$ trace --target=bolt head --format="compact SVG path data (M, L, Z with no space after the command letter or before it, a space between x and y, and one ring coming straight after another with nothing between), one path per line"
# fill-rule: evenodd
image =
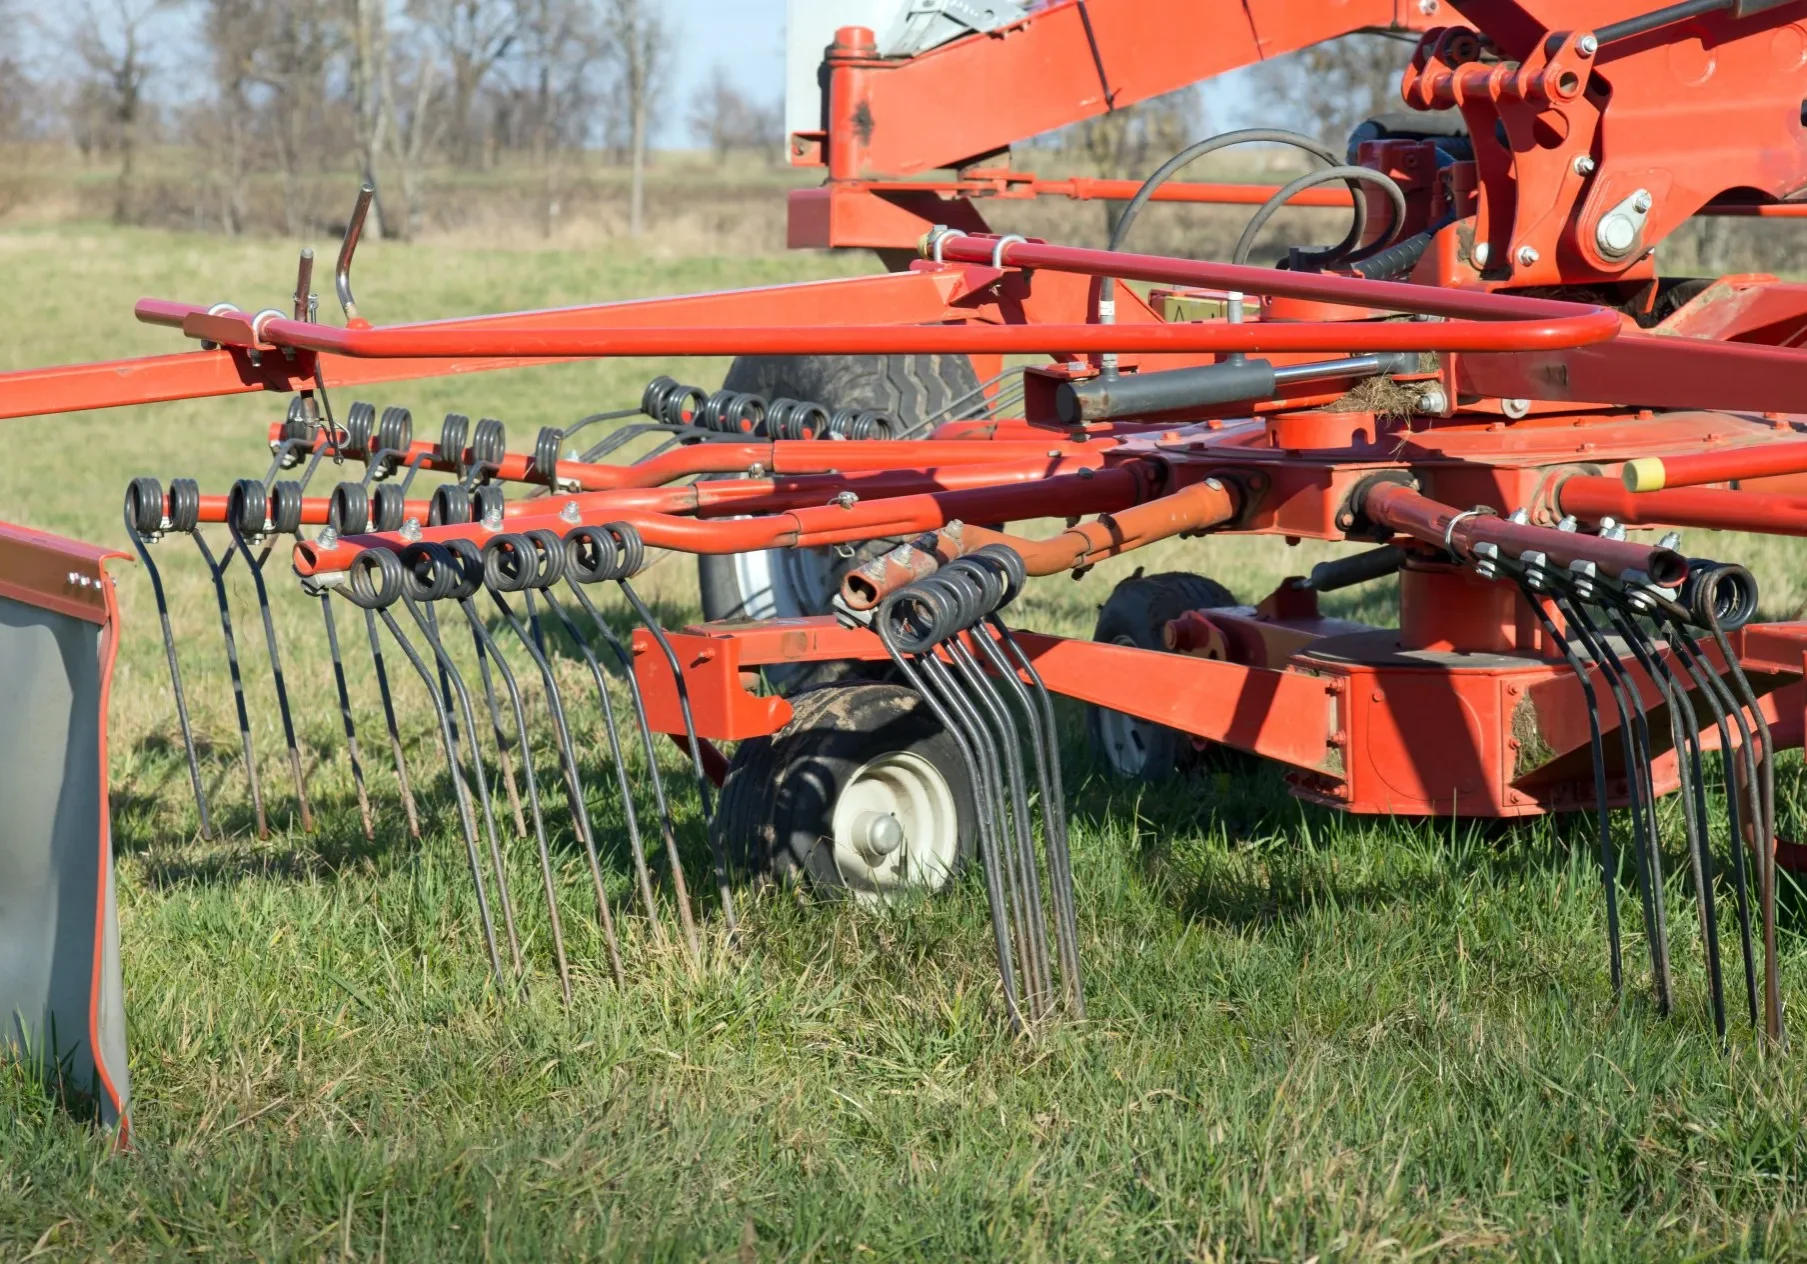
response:
M407 517L402 525L400 532L403 538L411 543L419 542L422 537L422 529L420 521L417 517Z
M1433 384L1420 391L1417 406L1419 412L1440 414L1447 410L1448 403L1446 394L1441 387Z
M581 521L581 513L577 501L569 500L561 507L560 518L565 521L575 525Z
M1651 195L1646 189L1637 189L1632 196L1632 204L1635 210L1641 213L1647 213L1654 203Z
M1576 174L1584 176L1591 174L1596 168L1596 162L1590 155L1582 154L1574 158L1573 169Z
M1592 57L1598 50L1598 39L1592 32L1581 35L1576 42L1576 49L1579 54L1586 57Z
M1608 214L1601 220L1596 231L1596 242L1604 254L1621 255L1630 250L1636 239L1637 229L1630 217L1620 213Z
M1475 265L1479 268L1486 268L1490 254L1490 249L1488 243L1483 242L1478 244L1473 248L1472 255Z
M1518 264L1523 267L1528 267L1537 263L1540 257L1536 249L1529 245L1519 247L1515 257Z
M502 514L492 511L485 514L481 521L481 525L487 530L493 532L498 532L502 529L503 523Z
M1439 5L1438 0L1419 0L1418 7L1419 12L1426 17L1434 14L1438 11Z

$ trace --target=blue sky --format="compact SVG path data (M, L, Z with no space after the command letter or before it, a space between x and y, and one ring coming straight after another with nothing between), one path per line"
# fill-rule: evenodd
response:
M678 48L659 132L654 143L663 146L686 146L692 143L686 132L684 119L690 96L718 62L727 70L733 82L758 101L776 101L783 91L786 0L661 0L661 10L668 22L677 29Z

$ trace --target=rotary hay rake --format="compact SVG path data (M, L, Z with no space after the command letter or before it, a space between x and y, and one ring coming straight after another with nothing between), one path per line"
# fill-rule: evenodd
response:
M254 818L268 828L224 573L241 555L253 581L301 822L310 818L264 566L280 545L322 622L364 830L380 810L346 683L345 627L362 625L403 816L423 828L396 714L429 707L481 916L484 952L503 996L527 970L505 855L529 845L542 872L555 968L571 993L547 824L554 782L587 865L611 974L630 970L589 805L618 795L631 859L629 887L653 939L669 916L693 960L710 918L732 936L738 878L756 870L794 871L869 898L945 882L969 854L977 860L991 912L1003 1010L1018 1029L1085 1008L1053 694L1075 699L1146 740L1176 733L1283 763L1296 796L1340 811L1507 819L1581 811L1596 818L1611 986L1621 989L1630 891L1658 1010L1677 1005L1667 912L1678 844L1699 927L1709 1014L1721 1038L1736 1007L1772 1045L1785 1038L1777 959L1775 755L1803 743L1805 625L1757 622L1757 582L1740 564L1685 554L1679 534L1634 541L1628 525L1807 534L1807 440L1800 439L1807 289L1766 277L1663 279L1654 248L1694 213L1781 214L1807 177L1800 118L1807 5L1726 2L1559 23L1514 5L1459 6L1477 24L1426 31L1404 76L1409 105L1460 111L1465 127L1369 133L1352 157L1274 191L1257 220L1298 193L1335 191L1355 217L1338 246L1289 252L1284 270L1133 254L1119 248L1142 203L1192 157L1242 140L1320 146L1270 129L1201 141L1150 177L1106 251L938 228L904 271L848 281L381 328L360 317L349 283L362 200L334 277L346 327L315 321L305 252L292 313L142 300L137 316L202 341L200 352L0 378L11 415L259 390L292 396L267 469L220 494L140 478L127 493L125 526L163 607L153 544L191 536L214 580ZM912 418L653 380L640 403L510 450L501 422L448 415L435 442L415 438L410 413L353 402L335 417L328 389L590 356L971 356L986 385L935 416ZM1248 533L1369 543L1246 606L1215 598L1202 577L1157 577L1159 619L1088 642L1011 630L1003 615L1028 578L1074 573L1162 540ZM664 629L634 584L654 549L705 556L832 549L848 555L832 612ZM707 884L688 875L653 734L676 739L709 834ZM760 669L835 661L873 664L884 675L780 698L751 688ZM1319 594L1397 575L1397 628L1322 617ZM602 750L579 749L554 639L580 657L607 734ZM163 636L203 834L211 826L166 612ZM830 102L847 105L873 67L831 51ZM1719 907L1730 899L1743 1004L1728 1005ZM1675 87L1674 56L1710 44L1719 71ZM1163 320L1154 298L1215 306L1208 319ZM1658 799L1681 795L1680 838L1666 837ZM1726 791L1721 835L1708 789L1713 751ZM449 477L427 500L407 494L421 470ZM1042 538L1005 528L1044 517L1069 524ZM1039 352L1051 363L1006 373L1002 357ZM580 426L619 427L571 456ZM627 774L631 750L644 752L645 786Z

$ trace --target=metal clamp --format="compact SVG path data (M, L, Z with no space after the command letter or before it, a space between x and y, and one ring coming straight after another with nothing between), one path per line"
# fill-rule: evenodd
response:
M1015 242L1026 243L1028 239L1022 235L1012 234L1006 234L995 242L990 265L995 269L1001 269L1004 265L1002 259L1003 251L1008 244Z
M1484 516L1498 516L1496 510L1489 506L1477 506L1454 514L1445 528L1445 547L1446 551L1454 554L1453 533L1460 522L1466 518Z
M943 243L950 238L969 236L966 232L944 225L937 225L929 231L927 242L930 248L932 261L939 264L945 262L943 256Z

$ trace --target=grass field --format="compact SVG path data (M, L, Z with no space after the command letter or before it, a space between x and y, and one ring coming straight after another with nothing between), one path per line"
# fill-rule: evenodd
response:
M1798 1258L1807 1253L1807 1092L1796 1056L1761 1057L1743 1028L1722 1053L1703 1012L1704 984L1682 887L1670 891L1682 1006L1665 1021L1649 1005L1633 918L1627 998L1615 1005L1606 979L1604 910L1586 826L1542 823L1508 832L1333 816L1290 801L1277 774L1224 767L1160 792L1123 787L1092 771L1072 722L1067 747L1090 1020L1016 1042L1001 1024L980 889L884 913L745 892L745 942L694 974L627 916L629 987L611 985L584 908L580 853L559 851L578 999L561 1009L525 844L512 861L533 969L525 997L505 1006L489 985L460 845L422 708L408 714L415 768L440 779L425 841L407 839L378 742L375 695L360 672L357 700L382 827L373 845L358 830L317 617L288 591L278 604L321 826L311 837L294 828L261 646L246 593L235 593L276 837L260 843L248 827L209 592L191 551L162 546L212 790L231 837L198 841L146 581L118 568L127 630L112 707L114 812L138 1144L129 1156L53 1107L19 1067L0 1065L0 1258L700 1259ZM171 343L128 317L136 296L279 305L294 274L289 246L66 227L0 234L0 368L147 352ZM117 506L129 476L195 474L209 491L263 467L269 401L236 400L1 425L0 518L122 544ZM797 256L720 259L371 244L360 258L358 296L376 321L848 273L864 259ZM446 408L506 419L517 448L541 425L632 402L654 365L606 362L395 388L374 398L410 404L428 434ZM1326 552L1267 540L1188 542L1101 567L1082 582L1043 581L1020 603L1019 624L1084 634L1109 587L1135 566L1204 570L1251 598ZM1704 552L1756 560L1772 615L1794 616L1807 590L1795 545L1728 539L1694 542ZM1800 903L1787 900L1782 937L1785 998L1804 1013ZM648 584L673 621L695 600L683 561L656 566ZM1333 612L1383 621L1390 593L1377 588L1336 604ZM685 808L693 872L703 872L699 824ZM684 376L713 385L723 366L691 364ZM1799 765L1788 765L1781 797L1798 798Z

